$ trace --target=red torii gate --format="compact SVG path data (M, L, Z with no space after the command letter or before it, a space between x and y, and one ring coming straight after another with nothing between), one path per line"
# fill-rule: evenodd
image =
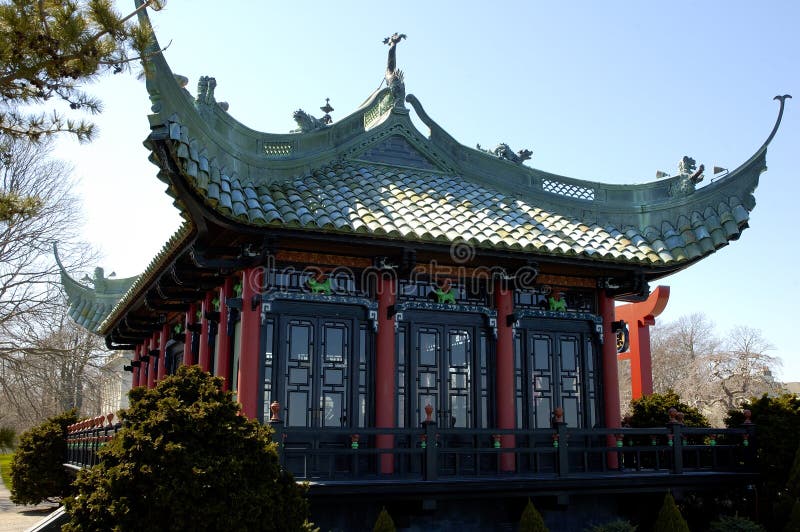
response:
M629 333L629 350L618 355L619 360L630 360L631 368L631 380L632 398L636 399L653 393L652 372L652 365L649 327L655 325L655 317L661 314L665 308L669 298L670 290L669 286L658 286L645 301L637 303L629 303L615 307L615 320L622 320L628 325Z

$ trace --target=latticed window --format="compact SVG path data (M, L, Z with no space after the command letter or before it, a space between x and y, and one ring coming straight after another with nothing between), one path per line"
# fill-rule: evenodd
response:
M595 199L595 191L593 188L581 186L575 184L549 179L544 179L542 182L542 188L544 191L568 197L592 201Z
M293 151L293 146L291 143L283 142L264 142L264 154L269 158L281 158L288 157Z

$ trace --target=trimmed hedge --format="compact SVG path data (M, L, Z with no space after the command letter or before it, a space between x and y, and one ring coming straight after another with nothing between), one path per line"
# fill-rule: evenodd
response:
M73 479L64 466L67 450L67 427L78 420L74 409L50 418L41 424L23 433L20 437L17 449L13 456L10 468L11 482L10 490L12 503L23 505L37 504L44 501L55 502L71 494L73 490L71 483Z
M631 402L631 412L629 416L630 426L646 428L655 427L664 427L669 421L669 409L673 407L684 414L683 424L690 427L708 427L709 423L699 410L683 402L674 391L668 390L665 394L656 393L642 397Z
M664 501L654 524L653 528L653 532L691 532L686 521L681 514L670 492L665 495Z
M379 514L373 529L373 532L396 532L396 527L393 520L391 516L388 512L384 506Z
M519 532L549 532L548 528L545 524L541 515L535 508L530 499L529 498L522 514L519 525Z
M131 407L120 414L125 425L111 442L99 452L100 463L90 469L81 470L76 482L77 495L66 499L65 504L70 520L63 531L102 531L174 530L213 531L219 530L286 531L311 530L307 520L309 507L305 495L305 487L297 484L291 474L281 469L275 445L270 439L270 429L243 416L231 393L222 390L222 380L203 371L197 366L182 366L175 375L165 378L154 389L134 388L129 394Z

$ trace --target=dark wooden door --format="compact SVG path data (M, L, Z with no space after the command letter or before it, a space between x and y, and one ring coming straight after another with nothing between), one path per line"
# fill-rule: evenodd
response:
M355 319L339 317L316 317L284 315L281 319L282 339L278 355L282 363L286 427L311 429L339 428L348 426L352 393L350 368L352 363L356 328Z

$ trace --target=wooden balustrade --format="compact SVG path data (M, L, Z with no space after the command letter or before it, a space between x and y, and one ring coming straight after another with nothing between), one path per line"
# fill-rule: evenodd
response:
M108 442L112 439L122 426L120 422L114 422L115 416L112 412L108 414L79 421L67 427L67 455L65 465L72 468L90 467L96 464L98 460L97 452Z
M416 479L425 481L512 475L518 478L530 477L559 479L572 476L597 474L621 476L645 473L678 475L695 472L751 472L755 470L755 427L746 411L746 422L739 428L694 428L683 425L677 412L670 412L670 421L665 427L645 428L570 428L558 411L554 412L552 428L531 430L507 429L471 429L440 427L429 415L419 428L340 428L322 430L287 427L279 417L280 404L272 403L270 422L281 464L300 480L325 480ZM110 414L80 421L68 427L68 448L67 465L74 468L91 467L97 463L99 449L113 438L123 425ZM514 455L515 471L506 471L501 458L509 453ZM390 436L395 443L394 448L379 447L376 443L380 436ZM380 466L389 456L395 465L392 474L382 474ZM514 436L515 447L503 447L497 444L506 436Z

